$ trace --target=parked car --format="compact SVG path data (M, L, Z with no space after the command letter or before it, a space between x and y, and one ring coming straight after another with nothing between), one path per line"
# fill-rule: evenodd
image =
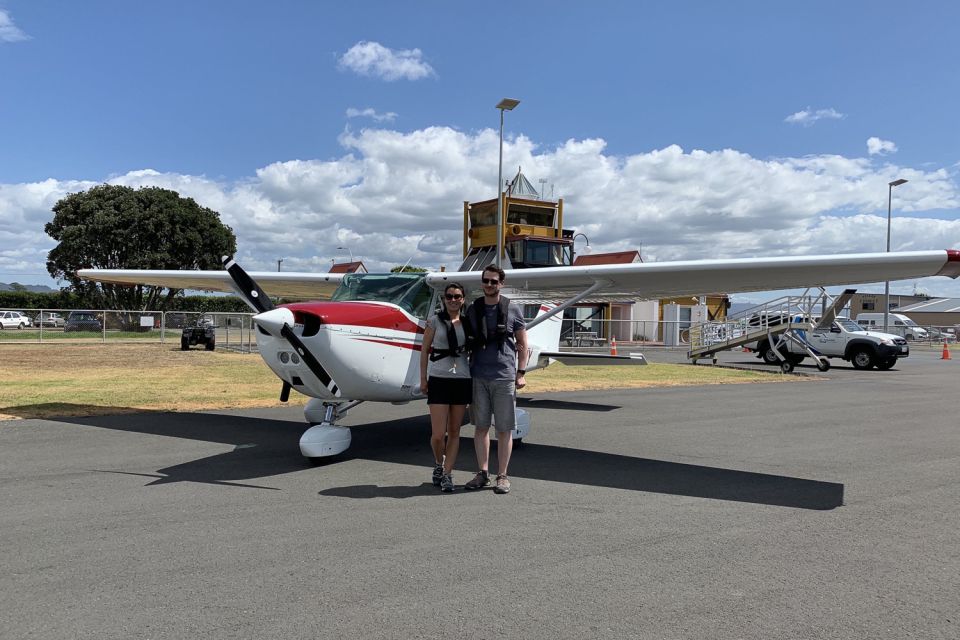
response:
M32 321L29 317L22 313L17 311L8 311L4 312L0 312L0 329L5 329L9 328L22 329L26 327L32 326Z
M216 342L215 335L215 326L212 320L204 317L200 317L191 325L183 328L181 338L181 350L187 350L194 345L203 344L206 350L214 351Z
M81 331L102 331L102 325L96 314L91 311L71 311L67 317L64 327L64 332Z
M59 328L63 327L65 323L65 319L60 313L54 312L42 311L35 317L34 322L36 326Z

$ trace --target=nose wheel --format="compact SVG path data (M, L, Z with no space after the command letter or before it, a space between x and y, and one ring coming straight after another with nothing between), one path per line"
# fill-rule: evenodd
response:
M351 444L352 436L350 428L337 425L336 422L345 415L348 410L360 404L363 401L356 401L336 403L329 403L315 398L310 400L305 408L305 416L311 427L305 431L300 440L301 454L315 463L325 458L339 454L346 450Z

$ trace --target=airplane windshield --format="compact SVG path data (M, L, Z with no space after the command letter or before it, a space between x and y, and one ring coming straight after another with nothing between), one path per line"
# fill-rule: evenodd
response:
M346 274L334 292L331 299L335 301L376 301L396 304L418 318L426 318L433 290L427 285L425 274L421 273L364 274Z

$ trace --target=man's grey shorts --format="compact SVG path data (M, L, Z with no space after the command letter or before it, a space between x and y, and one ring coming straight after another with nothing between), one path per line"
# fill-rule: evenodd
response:
M489 380L473 377L473 397L471 406L472 422L477 428L490 428L492 415L494 419L494 425L497 432L509 432L515 428L515 399L516 393L514 380Z

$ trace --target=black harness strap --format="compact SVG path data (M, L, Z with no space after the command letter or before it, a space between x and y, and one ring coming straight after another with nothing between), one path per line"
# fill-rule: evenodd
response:
M468 350L473 337L469 322L461 314L461 320L460 324L463 329L466 343L460 346L455 327L447 311L443 309L436 315L443 324L446 332L448 349L440 349L432 348L429 357L431 361L435 362L446 357L455 357Z

